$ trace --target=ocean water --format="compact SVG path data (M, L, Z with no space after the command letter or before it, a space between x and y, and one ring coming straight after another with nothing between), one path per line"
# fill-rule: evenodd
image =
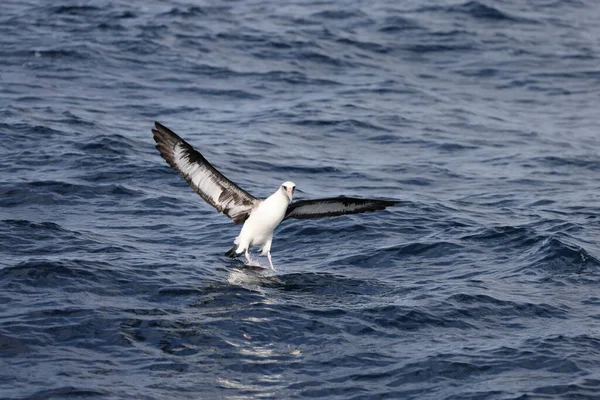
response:
M7 0L0 7L0 399L112 398L117 399L600 399L600 3L590 0L414 1L207 1ZM255 196L266 197L287 179L297 183L297 199L343 195L395 199L399 204L380 212L326 219L284 222L276 232L272 250L277 272L250 270L223 255L240 229L205 203L166 164L155 149L150 131L155 120L167 125L202 152L223 173Z

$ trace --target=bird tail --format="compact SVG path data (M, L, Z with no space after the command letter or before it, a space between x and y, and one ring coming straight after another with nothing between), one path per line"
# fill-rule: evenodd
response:
M225 253L226 256L232 258L236 258L238 254L237 253L236 251L238 246L236 245L234 245L230 250Z

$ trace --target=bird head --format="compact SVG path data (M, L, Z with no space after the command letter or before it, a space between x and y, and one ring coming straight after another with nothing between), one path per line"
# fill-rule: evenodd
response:
M292 201L293 194L295 190L296 185L292 182L290 181L285 181L281 186L280 191L281 189L290 202Z

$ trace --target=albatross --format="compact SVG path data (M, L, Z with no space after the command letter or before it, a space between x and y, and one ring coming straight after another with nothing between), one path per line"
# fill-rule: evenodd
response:
M157 150L172 168L181 175L198 195L217 210L232 219L234 223L243 225L239 234L234 241L234 247L225 254L233 259L244 253L248 265L254 265L248 250L253 246L261 246L261 255L267 255L271 270L275 270L270 252L275 228L283 221L289 219L306 219L328 217L382 210L389 206L395 205L396 201L342 197L292 201L296 185L290 181L283 182L273 194L263 200L254 197L227 178L211 165L202 154L171 130L162 124L155 122L155 127L152 131Z

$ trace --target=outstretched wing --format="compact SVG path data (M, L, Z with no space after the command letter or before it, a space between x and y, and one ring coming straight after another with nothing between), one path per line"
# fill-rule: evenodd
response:
M161 155L174 170L178 172L197 193L208 203L229 217L236 223L243 223L248 217L250 212L259 200L240 188L214 168L203 156L184 140L168 128L155 121L155 127L152 131L156 146Z
M304 219L328 217L382 210L397 203L394 201L352 198L344 197L338 197L336 198L331 198L308 200L302 200L293 202L288 206L284 220L289 218Z

